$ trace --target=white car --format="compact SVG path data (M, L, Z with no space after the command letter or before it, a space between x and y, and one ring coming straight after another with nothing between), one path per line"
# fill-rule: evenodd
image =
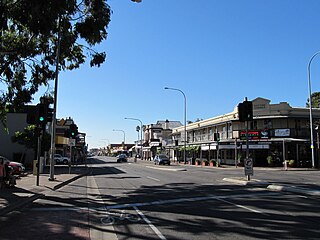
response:
M71 161L69 157L65 157L59 154L55 154L54 156L54 160L56 164L69 164Z

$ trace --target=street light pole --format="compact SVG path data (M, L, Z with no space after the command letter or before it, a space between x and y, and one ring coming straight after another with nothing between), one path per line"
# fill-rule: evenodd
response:
M187 107L186 96L184 92L182 90L174 88L166 87L163 89L167 90L171 90L178 91L183 94L184 100L184 133L185 137L184 142L184 164L186 164L187 163L186 158L186 148L187 138L186 123Z
M140 133L141 149L140 155L141 159L143 159L142 154L143 138L143 124L141 120L136 118L125 117L126 120L132 120L139 121L141 126Z
M311 85L311 75L310 71L311 65L312 60L319 54L320 54L320 51L319 51L315 53L311 58L308 65L308 78L309 96L309 104L310 122L310 136L311 146L312 164L312 168L315 168L314 146L313 133L313 127L312 110L312 101L311 94L312 96Z
M54 181L54 163L55 145L56 129L57 101L58 81L59 71L60 51L61 31L61 25L60 27L61 21L61 17L60 15L58 22L58 29L59 27L58 33L56 51L56 59L55 78L54 96L53 101L53 115L51 125L51 142L50 161L50 168L49 181Z
M123 130L113 129L113 131L118 131L123 132L124 136L124 140L123 141L124 145L125 145L125 131ZM123 148L123 150L124 150L124 149ZM123 146L123 147L124 147L124 146Z

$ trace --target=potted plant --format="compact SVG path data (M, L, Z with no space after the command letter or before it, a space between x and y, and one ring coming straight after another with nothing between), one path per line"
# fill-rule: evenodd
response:
M268 166L274 166L274 161L272 157L273 156L268 156L267 159Z
M288 166L291 167L295 167L295 160L289 160L288 162Z
M196 166L201 165L201 162L198 158L197 160L196 158L195 163Z
M203 167L204 166L207 166L208 164L208 160L204 159L203 159L201 163Z
M210 167L212 167L216 166L216 161L213 159L212 158L209 162Z

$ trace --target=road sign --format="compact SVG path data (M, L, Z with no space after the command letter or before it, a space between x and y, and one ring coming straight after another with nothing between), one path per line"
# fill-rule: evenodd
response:
M75 146L75 139L71 138L69 138L69 144L67 145L71 146Z
M251 175L253 175L253 162L252 158L247 158L245 161L245 167L244 165L245 174L246 176Z

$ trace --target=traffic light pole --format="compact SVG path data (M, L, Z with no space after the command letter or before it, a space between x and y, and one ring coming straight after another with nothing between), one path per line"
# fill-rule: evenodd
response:
M249 149L248 134L248 121L246 121L246 160L250 159L249 158ZM247 177L247 181L250 181L250 174L248 174Z
M41 127L40 129L38 125L37 127L38 142L37 146L38 144L37 151L37 161L36 165L37 173L36 182L36 186L39 186L40 170L40 162L41 148L42 132Z
M54 104L52 120L51 129L51 142L50 161L50 172L49 181L54 181L54 164L55 144L56 121L57 105L57 97L58 85L59 65L60 46L61 34L61 29L60 25L61 21L61 17L60 15L58 22L58 28L59 28L57 40L56 53L56 61L55 78L55 82L54 95L53 104Z

